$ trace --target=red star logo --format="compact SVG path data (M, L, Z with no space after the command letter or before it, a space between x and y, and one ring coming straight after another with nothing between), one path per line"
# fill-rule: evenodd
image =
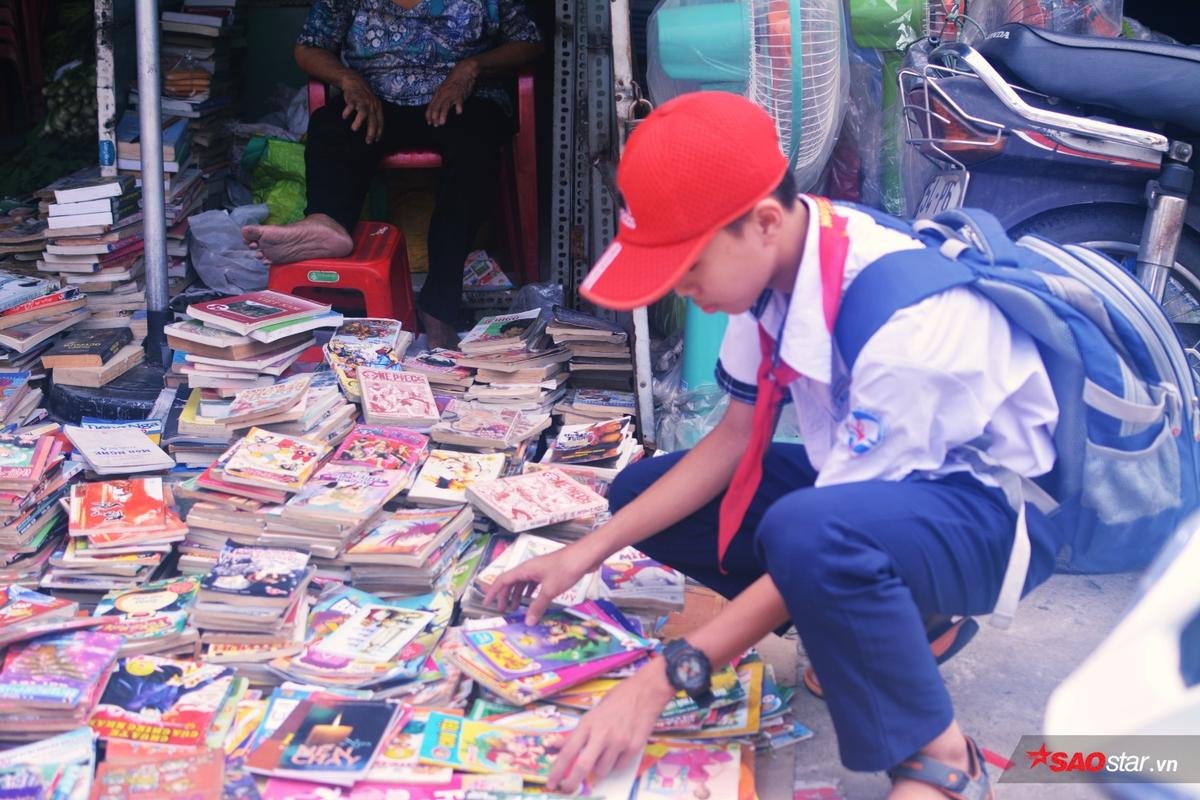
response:
M1036 768L1039 764L1046 765L1048 758L1052 751L1048 751L1044 742L1043 742L1040 749L1035 751L1026 751L1026 756L1031 760L1030 769Z

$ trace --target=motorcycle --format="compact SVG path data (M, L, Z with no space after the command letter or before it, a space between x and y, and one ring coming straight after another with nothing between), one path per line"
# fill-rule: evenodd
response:
M1200 360L1200 199L1193 191L1192 159L1200 134L1200 47L1052 32L1012 22L988 34L976 48L960 41L934 42L926 62L901 69L899 79L909 145L936 166L913 216L924 217L958 206L982 207L996 214L1014 239L1030 233L1064 244L1082 244L1102 251L1134 273L1171 317L1189 350Z

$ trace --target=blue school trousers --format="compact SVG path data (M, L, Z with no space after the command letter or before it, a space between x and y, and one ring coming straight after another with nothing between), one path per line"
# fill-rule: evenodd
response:
M764 478L724 559L727 575L718 570L716 560L719 497L695 513L638 545L642 551L731 599L766 572L780 591L825 693L843 764L851 770L876 771L892 768L944 731L954 719L951 701L929 647L924 620L937 615L977 615L990 613L998 594L1014 536L1016 516L1000 490L987 487L965 473L936 480L872 481L814 488L816 473L800 444L772 444L764 458ZM1051 521L1031 507L1026 512L1032 552L1025 592L1051 575L1062 535ZM620 472L609 491L613 511L627 504L678 461L683 452L641 461Z

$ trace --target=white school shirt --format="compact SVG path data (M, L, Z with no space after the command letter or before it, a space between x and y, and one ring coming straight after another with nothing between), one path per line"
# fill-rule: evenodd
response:
M1049 472L1056 458L1052 435L1059 411L1046 370L1030 336L1013 327L993 304L966 287L953 288L897 312L864 345L849 377L826 327L822 302L817 211L812 199L801 197L809 209L809 229L791 297L767 289L751 310L730 317L719 355L716 378L733 399L753 404L760 361L759 322L774 340L783 324L780 358L803 376L789 385L790 396L811 465L818 471L817 486L881 479L932 478L973 469L961 459L965 444L982 451L1001 466L1029 478ZM837 205L834 212L846 218L849 243L843 286L878 258L891 252L924 246L904 233L880 225L864 212ZM987 475L976 475L985 484L996 485Z

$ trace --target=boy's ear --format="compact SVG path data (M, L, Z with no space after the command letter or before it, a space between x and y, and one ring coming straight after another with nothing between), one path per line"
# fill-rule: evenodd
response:
M773 242L779 235L783 225L785 212L781 204L772 197L766 197L759 201L751 212L748 227L766 243Z

